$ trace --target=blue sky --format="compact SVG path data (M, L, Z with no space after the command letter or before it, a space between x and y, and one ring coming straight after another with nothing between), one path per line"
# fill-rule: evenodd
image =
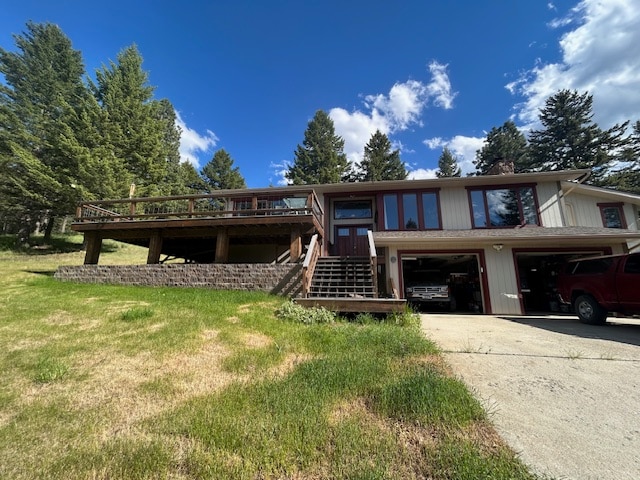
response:
M3 6L0 18L0 47L14 51L13 34L24 32L27 20L56 23L83 54L88 77L95 78L95 70L115 58L119 51L135 42L141 53L157 98L169 98L180 116L183 158L201 168L220 147L228 151L251 188L282 184L283 173L316 110L329 111L351 161L358 162L366 142L377 128L388 134L414 178L433 177L443 146L451 148L465 172L474 170L471 163L488 130L512 118L524 131L536 126L537 112L547 97L563 87L593 93L595 120L604 128L620 121L640 119L640 0L517 0L381 1L377 0L271 1L223 0L219 1L113 0L98 3L84 0L22 0Z

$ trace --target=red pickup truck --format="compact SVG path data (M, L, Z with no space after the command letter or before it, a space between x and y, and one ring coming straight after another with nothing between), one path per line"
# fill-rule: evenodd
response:
M557 287L561 302L572 305L581 322L589 324L605 324L608 312L616 312L626 314L640 314L640 253L585 258L569 261L558 277Z

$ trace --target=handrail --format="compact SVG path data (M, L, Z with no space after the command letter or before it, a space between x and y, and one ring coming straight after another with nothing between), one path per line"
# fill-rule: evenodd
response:
M292 188L279 192L272 192L268 190L224 190L214 193L191 195L101 200L82 202L78 205L76 222L96 222L137 221L154 219L187 218L257 216L313 215L319 225L323 224L323 211L314 189Z
M318 234L314 234L309 244L302 268L302 293L303 297L307 297L310 291L312 278L320 253L320 244L318 240Z
M373 236L373 232L370 230L367 231L369 249L370 261L372 271L372 275L374 288L374 297L378 298L378 291L377 268L377 253Z

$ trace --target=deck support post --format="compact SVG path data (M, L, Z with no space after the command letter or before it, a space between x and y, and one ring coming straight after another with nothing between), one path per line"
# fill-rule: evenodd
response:
M99 232L85 232L85 237L86 249L84 263L86 265L94 264L98 264L100 254L102 245L102 240L101 236Z
M228 231L225 227L225 229L221 229L218 233L216 241L215 262L218 263L225 263L228 261L229 249L229 238Z
M149 247L147 259L147 264L158 264L160 260L160 257L162 249L163 240L160 232L156 232L153 236L150 237Z
M290 243L290 262L294 263L300 259L302 252L302 238L300 228L295 228L291 230Z

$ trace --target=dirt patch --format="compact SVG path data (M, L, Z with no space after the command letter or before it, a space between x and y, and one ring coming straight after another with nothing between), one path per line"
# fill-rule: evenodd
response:
M302 354L288 354L285 358L280 364L273 368L269 370L269 374L278 377L283 377L287 375L293 371L297 366L305 362L309 361L314 358L310 355Z
M257 333L248 333L243 336L243 343L249 348L263 348L273 344L273 339L263 334Z

